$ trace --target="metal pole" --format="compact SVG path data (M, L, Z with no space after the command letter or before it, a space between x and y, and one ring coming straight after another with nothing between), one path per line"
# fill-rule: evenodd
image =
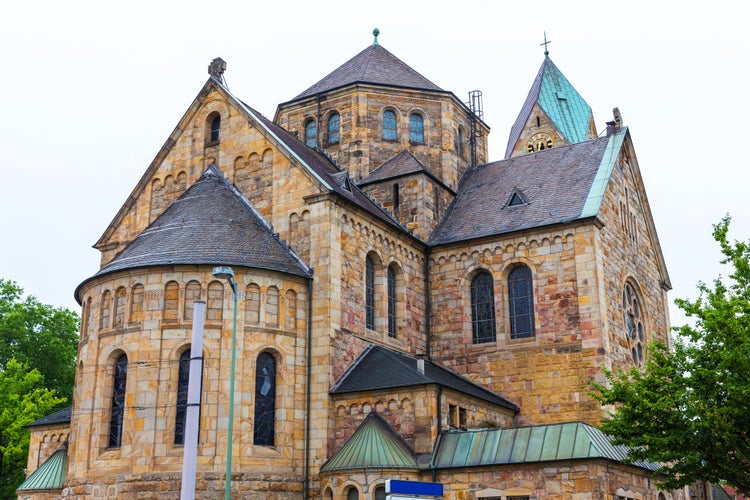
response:
M230 500L232 461L232 449L233 433L235 385L236 346L237 314L237 304L238 296L237 285L235 281L228 277L227 279L232 287L233 293L233 325L232 336L231 357L229 407L229 412L227 452L225 490L225 500Z
M191 341L191 353L188 386L188 392L185 424L181 492L181 500L193 500L195 496L196 471L201 393L202 369L202 357L205 310L206 303L202 301L195 301L193 311L193 321Z

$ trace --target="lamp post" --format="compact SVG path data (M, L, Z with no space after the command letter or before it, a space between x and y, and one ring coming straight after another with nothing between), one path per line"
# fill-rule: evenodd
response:
M231 353L230 385L229 394L228 433L225 486L225 500L230 500L232 461L232 450L234 411L235 381L236 349L237 309L238 292L237 288L237 284L234 280L234 273L231 267L226 267L220 266L214 268L212 273L214 277L219 279L226 278L231 287L233 292L233 323Z

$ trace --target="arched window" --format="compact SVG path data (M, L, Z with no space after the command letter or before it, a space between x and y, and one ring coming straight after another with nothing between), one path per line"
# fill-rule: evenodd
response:
M288 290L286 293L286 304L285 309L286 323L286 327L288 330L292 330L296 329L297 323L297 294L292 290Z
M114 319L113 326L116 327L122 327L124 323L125 314L126 308L126 291L125 287L119 287L115 293Z
M396 274L392 265L387 268L387 294L388 300L387 305L388 311L388 337L396 338Z
M371 257L367 255L366 259L365 280L365 292L366 324L366 328L371 329L375 329L375 276L374 263Z
M127 376L128 363L127 356L123 353L117 359L114 365L113 384L112 398L110 416L110 423L108 447L120 447L122 443L122 436Z
M223 283L216 281L212 281L208 287L207 293L206 316L206 321L213 322L221 321L223 317L223 307L224 287Z
M634 287L630 283L626 283L623 293L623 314L627 332L627 339L631 354L632 359L635 365L642 368L644 366L645 358L644 353L645 335L642 312L641 302Z
M508 295L510 326L510 338L513 339L533 337L535 333L534 317L533 286L531 270L526 266L522 265L513 269L508 276Z
M275 327L279 325L279 292L277 288L273 286L267 288L266 294L265 315L265 321L267 326Z
M464 158L464 139L463 128L459 126L457 133L457 143L456 147L457 153L460 158Z
M101 301L100 320L100 330L104 329L108 329L110 326L110 320L112 300L112 295L110 291L106 290L102 295Z
M423 118L420 114L416 113L412 113L410 116L410 141L413 143L424 143L424 129Z
M186 284L183 317L184 321L193 321L194 302L200 301L201 295L201 285L197 280L192 280Z
M397 140L397 127L396 114L392 111L388 110L383 113L383 129L382 133L383 139L388 140Z
M247 285L245 297L245 323L250 324L258 324L260 320L260 287L256 284L252 283Z
M253 441L255 445L268 446L274 446L275 420L276 378L276 364L272 355L266 352L262 352L257 358L256 373L255 407L254 420L254 436Z
M315 120L310 120L306 121L305 128L305 144L309 147L315 148L317 145L317 126Z
M178 317L179 287L177 281L170 281L165 285L164 300L164 305L163 320L165 321L172 322L177 321Z
M188 349L180 355L179 362L177 388L176 407L174 430L174 444L184 444L186 416L188 394L188 390L190 363L190 350Z
M335 112L329 116L327 123L327 138L328 144L335 144L339 143L340 137L340 117L339 113Z
M496 338L495 313L493 283L492 275L488 272L482 271L473 278L471 284L471 298L473 343L479 343L494 342Z
M385 487L383 486L377 486L374 492L374 500L386 500L386 496Z
M218 142L220 139L220 133L221 117L217 114L211 122L210 129L210 142Z
M131 323L135 323L143 321L144 315L143 300L144 302L144 288L142 284L137 284L132 288L131 295L131 299L129 321Z
M360 496L359 497L359 492L356 487L351 487L347 492L346 500L359 500Z

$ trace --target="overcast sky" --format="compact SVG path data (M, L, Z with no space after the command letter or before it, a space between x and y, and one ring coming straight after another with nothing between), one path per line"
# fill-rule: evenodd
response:
M439 86L465 99L469 90L483 90L485 119L492 129L489 139L491 161L503 158L509 132L543 59L544 31L551 42L549 55L593 109L598 131L602 131L617 106L630 130L673 286L670 297L695 298L697 281L712 281L720 272L718 249L711 237L711 226L727 213L733 215L732 238L750 240L748 101L750 2L742 0L684 1L407 1L223 1L163 0L118 2L41 0L6 2L0 10L1 95L4 99L0 124L0 277L13 280L43 302L80 311L72 293L78 284L99 269L99 254L93 247L209 76L206 67L218 55L227 61L226 83L234 94L272 119L278 103L287 101L372 43L372 28L380 28L379 43ZM685 319L672 307L673 325Z

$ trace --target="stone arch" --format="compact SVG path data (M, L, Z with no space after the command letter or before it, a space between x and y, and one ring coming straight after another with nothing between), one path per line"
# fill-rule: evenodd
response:
M206 321L216 323L221 322L223 318L224 300L224 284L218 280L214 280L209 283L207 290Z
M251 282L246 286L245 293L245 315L244 320L246 324L256 325L260 323L260 296L261 298L260 287L255 283Z
M124 286L120 286L115 290L114 299L114 309L113 328L122 328L125 322L126 302L127 295L126 290Z
M128 323L138 323L144 321L144 303L145 293L144 286L138 282L131 289L130 311L128 319Z
M310 212L304 209L299 215L295 212L290 215L290 228L289 241L292 242L290 246L305 263L309 264L310 254Z
M163 317L163 321L168 322L176 322L178 319L179 293L179 284L173 280L166 283L164 289Z
M297 329L298 310L297 295L295 291L290 289L285 292L285 323L286 329L293 331Z
M202 291L200 282L196 280L190 280L185 287L183 313L183 319L186 321L192 321L193 319L194 303L201 300Z
M102 330L108 329L111 327L110 320L112 304L112 293L107 288L102 294L100 306L100 320L99 329Z
M277 328L279 324L279 311L280 307L279 300L279 289L274 286L269 286L266 291L266 298L264 311L264 315L266 326Z
M164 205L164 186L160 179L156 178L151 183L150 212L149 217L151 223L163 211Z

